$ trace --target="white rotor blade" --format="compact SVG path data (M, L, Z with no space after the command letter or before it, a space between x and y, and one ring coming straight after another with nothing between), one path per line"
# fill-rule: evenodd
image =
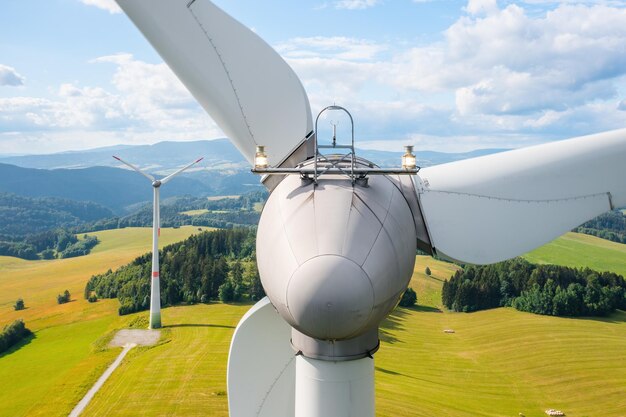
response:
M266 296L253 306L241 319L234 333L229 354L227 378L229 409L230 417L245 417L249 416L270 417L293 417L295 408L295 353L291 346L291 328L279 315Z
M171 174L167 176L161 180L161 184L165 184L171 180L174 177L196 164L203 160L205 158L200 158Z
M249 162L253 163L256 145L266 145L271 166L276 165L291 154L313 130L309 101L302 85L295 73L277 53L257 35L207 0L115 0L184 84Z
M568 140L550 143L422 169L415 180L432 245L439 255L463 262L478 264L486 264L504 260L523 254L554 239L575 227L610 209L626 206L626 129L622 129Z
M151 175L143 171L134 165L127 162L118 157L113 155L113 158L126 165L139 173L147 178L152 182L154 182L155 178Z

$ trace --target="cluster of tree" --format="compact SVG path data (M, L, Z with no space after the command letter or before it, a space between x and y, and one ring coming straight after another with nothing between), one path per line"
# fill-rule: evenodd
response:
M481 266L467 266L456 272L454 276L443 284L442 301L446 307L455 311L467 312L505 306L512 306L519 310L547 315L564 316L604 316L617 309L626 309L626 281L622 276L609 272L600 273L587 268L579 269L553 265L534 265L520 258L491 265Z
M18 298L15 304L14 305L14 310L17 311L24 310L25 308L25 304L22 298Z
M41 259L67 258L85 255L98 243L97 237L84 235L82 240L72 233L62 229L57 229L19 237L11 236L0 236L0 255L17 257L30 260Z
M52 197L31 198L8 193L0 193L0 234L8 236L25 236L59 228L75 227L84 224L113 216L113 212L107 208L95 203L87 201L77 201Z
M65 290L63 294L58 294L57 297L57 302L58 304L62 304L67 303L71 301L71 295L69 291L67 290Z
M417 301L417 295L415 291L410 287L409 287L403 294L400 300L399 305L402 307L411 307L415 305Z
M182 242L167 246L160 251L160 270L161 302L163 306L178 304L182 302L191 304L219 299L223 301L256 300L264 296L255 261L255 230L247 228L211 231L194 235ZM96 296L100 298L118 298L120 302L119 315L148 309L150 304L151 252L114 271L110 270L103 274L92 276L85 287L85 298Z
M574 230L574 231L591 235L619 243L626 244L626 215L619 210L615 210L601 215L592 220L585 223Z
M32 333L24 324L23 320L19 319L12 323L5 326L3 330L0 334L0 353L4 352L25 338L31 335Z
M89 254L92 248L96 246L99 242L96 236L92 236L84 235L82 239L78 240L70 245L69 245L63 250L59 252L57 251L59 258L69 258L73 257L82 256Z

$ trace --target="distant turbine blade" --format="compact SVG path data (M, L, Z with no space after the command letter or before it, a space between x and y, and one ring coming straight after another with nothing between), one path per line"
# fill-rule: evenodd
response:
M432 245L439 255L465 263L488 264L518 256L551 241L577 226L611 209L626 206L626 128L583 137L540 145L421 169L417 177L416 186Z
M155 178L151 175L143 171L134 165L129 163L114 155L112 157L124 164L136 171L147 178L152 182L154 182Z
M161 180L161 184L165 184L171 180L171 179L189 168L203 160L204 159L203 157L196 160L184 167L166 177Z
M270 165L275 166L288 157L312 133L313 125L309 101L303 86L295 73L276 51L251 30L234 19L208 0L115 0L192 94L244 156L252 165L257 145L266 145Z

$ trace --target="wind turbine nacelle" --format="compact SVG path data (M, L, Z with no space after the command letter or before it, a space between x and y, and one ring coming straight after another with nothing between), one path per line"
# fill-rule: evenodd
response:
M368 186L354 185L344 176L323 175L316 184L291 174L285 178L272 193L265 205L259 224L257 236L257 261L262 283L267 295L282 317L295 329L305 335L318 340L337 341L352 339L377 329L378 325L396 305L409 283L414 267L416 248L416 235L413 216L404 196L392 179L385 176L370 176Z

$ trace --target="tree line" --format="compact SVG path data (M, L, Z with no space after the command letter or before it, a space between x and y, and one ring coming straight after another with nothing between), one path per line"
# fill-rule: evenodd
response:
M601 215L585 223L573 231L591 235L615 242L619 243L626 244L626 216L619 210L615 210Z
M226 302L244 300L258 300L265 295L261 285L255 260L255 230L247 228L219 230L201 233L190 237L184 241L167 246L159 252L160 266L161 304L165 306L183 303L193 304L219 300ZM110 270L102 274L92 276L85 287L84 295L86 299L90 297L105 298L118 298L120 304L119 311L120 315L148 309L150 304L151 252L114 271Z
M534 265L521 258L511 260L491 265L481 266L465 266L444 283L442 293L442 302L448 308L455 311L468 312L504 306L511 306L519 310L545 315L562 316L604 316L618 309L626 309L626 280L620 275L610 272L598 272L588 268L580 269L554 265Z
M61 229L56 229L20 237L4 236L0 235L0 255L16 257L29 260L64 258L68 258L85 255L89 253L91 249L99 243L97 237L85 235L80 239L71 232Z

